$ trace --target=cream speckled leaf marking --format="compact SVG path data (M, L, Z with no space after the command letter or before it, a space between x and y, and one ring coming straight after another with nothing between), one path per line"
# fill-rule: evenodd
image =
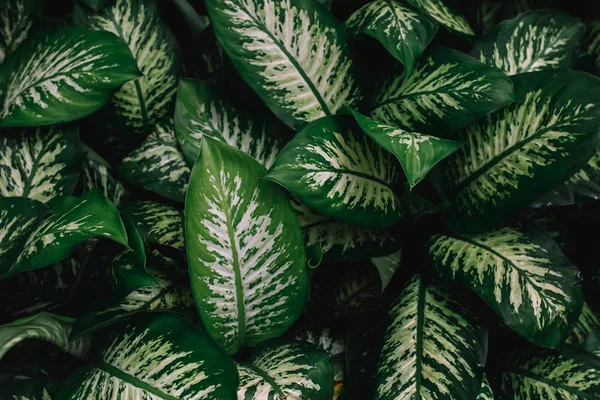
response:
M375 0L365 5L350 16L344 24L352 35L356 36L362 33L372 37L379 41L389 53L404 65L407 74L411 72L416 61L437 31L437 25L428 18L419 14L395 0Z
M29 35L34 23L33 11L35 6L39 7L35 0L7 0L0 7L0 64L2 64L4 57L15 50Z
M179 83L175 113L175 129L184 154L191 166L196 160L200 150L202 138L206 135L224 142L252 156L267 168L272 165L284 144L284 139L287 133L286 127L273 116L250 111L236 105L223 96L222 92L215 86L207 82L189 79L182 79Z
M155 202L149 201L136 201L125 209L126 213L131 216L137 228L146 241L183 250L184 246L184 239L182 215L178 210L170 206Z
M374 399L378 400L419 398L424 400L457 399L473 399L479 393L487 351L487 332L474 321L470 311L448 292L440 286L425 283L420 275L415 275L405 286L402 292L389 311L390 321L386 328L383 345L378 359L374 381Z
M304 399L319 400L331 400L333 393L333 373L328 354L323 350L310 343L295 341L272 341L266 343L255 350L250 363L237 364L240 377L240 383L237 395L239 400L263 400L280 398L294 400Z
M401 127L407 130L438 136L449 133L464 127L491 112L499 109L514 100L513 85L510 79L501 71L487 66L467 55L452 49L441 47L434 47L424 55L410 74L405 77L397 67L379 84L375 94L371 110L372 117L378 121L388 125Z
M385 151L361 131L351 116L334 116L321 119L310 124L295 136L285 147L273 166L264 178L277 182L293 193L298 199L308 206L324 214L346 222L364 226L379 227L391 225L398 221L401 216L400 204L395 192L400 175L398 162L393 156Z
M175 54L167 38L167 27L160 18L154 0L116 0L96 14L81 15L81 24L93 30L110 32L119 37L129 48L143 76L122 86L111 99L111 103L118 118L122 120L126 128L140 135L145 135L164 117L168 114L174 100L177 84ZM78 11L85 13L81 7Z
M447 6L444 2L444 0L404 0L424 14L432 18L439 24L450 31L455 32L470 39L475 37L475 33L464 16L456 12Z
M79 176L79 135L77 129L73 127L50 126L39 128L24 129L4 132L0 140L0 196L8 196L28 197L44 203L59 195L71 195Z
M566 342L575 345L581 345L590 334L600 328L600 314L591 308L588 302L584 301L581 313L577 321L567 339Z
M454 200L454 210L449 222L457 229L467 231L485 231L501 225L519 208L530 204L546 191L564 181L582 167L592 156L598 143L598 132L600 122L600 79L582 72L564 70L560 71L541 71L512 77L518 101L462 131L460 137L467 143L444 162L440 182L449 197Z
M59 27L51 33L40 33L20 46L3 65L0 71L0 81L5 80L6 86L0 94L0 127L19 126L47 125L75 120L93 113L104 105L115 90L125 83L139 76L139 71L126 45L118 38L108 32L94 32L78 27Z
M427 243L427 251L436 272L444 279L452 280L473 290L487 302L501 317L508 326L523 337L539 346L556 348L565 340L581 311L582 299L581 275L577 268L561 253L558 247L545 232L535 228L515 227L507 227L495 231L473 235L458 235L454 236L434 235Z
M425 178L428 173L435 165L458 149L464 143L459 141L453 141L406 130L377 122L369 118L364 115L352 110L353 115L363 131L365 133L386 150L395 155L398 159L406 176L411 189L418 183Z
M173 120L155 125L150 134L146 139L144 143L122 160L120 168L120 174L125 180L159 194L167 198L180 202L184 201L189 179L190 170L178 145L173 126Z
M472 51L473 56L488 65L498 67L509 75L559 68L573 68L578 55L584 32L584 24L578 19L558 11L536 10L523 13L513 19L503 21L476 43Z
M98 189L112 202L119 207L121 198L125 193L125 189L121 182L115 178L111 167L107 161L86 145L82 144L83 159L82 164L83 180L83 184L86 190L90 190L94 188Z
M245 81L282 120L295 128L299 128L310 122L322 117L335 114L343 105L357 108L363 97L357 81L349 40L341 24L323 7L312 0L206 0L206 7L220 43Z
M259 179L266 170L250 156L224 143L205 137L202 141L201 153L194 167L186 200L186 245L192 288L199 313L208 333L229 353L235 353L243 344L253 346L266 339L278 336L291 326L302 311L307 293L306 256L300 228L285 193L276 184Z
M480 391L476 399L477 400L494 400L495 396L487 377L485 373L484 373L481 386Z
M238 381L235 364L207 335L198 328L179 318L167 313L157 313L133 319L131 323L113 331L99 348L99 357L89 365L82 367L68 378L62 385L58 398L73 400L96 399L118 400L123 399L166 400L234 400Z
M588 23L586 38L586 45L587 53L591 55L595 62L597 72L600 73L600 17Z

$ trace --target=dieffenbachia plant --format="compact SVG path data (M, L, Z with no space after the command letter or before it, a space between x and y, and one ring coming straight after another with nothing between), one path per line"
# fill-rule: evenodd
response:
M600 272L595 231L600 221L600 69L600 16L582 8L538 0L485 0L472 7L454 0L193 0L71 0L0 0L0 302L0 399L21 400L475 400L600 399Z

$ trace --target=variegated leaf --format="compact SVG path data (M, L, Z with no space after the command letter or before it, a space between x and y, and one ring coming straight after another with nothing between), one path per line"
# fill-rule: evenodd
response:
M2 4L0 4L0 65L6 56L14 51L29 35L34 25L34 12L35 8L40 6L36 0L7 0Z
M388 52L404 65L406 73L410 73L416 61L437 32L437 25L428 18L403 5L395 0L375 0L365 5L350 16L345 25L352 35L364 34L376 39L385 47Z
M184 239L182 215L177 209L160 203L149 201L137 201L125 208L125 213L129 215L133 220L137 228L146 241L173 248L183 250L184 246Z
M483 375L482 384L479 393L476 399L477 400L494 400L495 396L491 386L488 380L486 375L485 374Z
M514 98L513 85L510 79L498 69L489 67L467 55L452 49L441 47L435 47L424 55L411 73L405 76L397 68L381 83L376 91L371 110L371 116L378 121L388 125L398 126L410 131L440 136L462 128L511 102Z
M572 68L578 56L584 33L584 24L578 19L558 11L548 10L536 10L523 13L513 19L503 21L476 43L472 51L473 56L480 60L485 64L499 68L509 75L559 68Z
M95 188L99 189L107 198L117 206L119 206L121 198L125 193L125 189L121 182L114 176L112 169L108 162L89 147L83 144L82 148L83 152L82 172L83 174L83 183L85 190L91 190Z
M478 4L476 12L476 17L480 31L484 34L488 32L500 22L507 19L512 18L526 11L528 11L538 3L536 0L481 0Z
M301 232L292 208L282 190L273 183L257 179L265 173L265 168L248 155L224 143L204 137L198 162L194 166L186 201L186 244L192 288L199 313L208 333L229 353L235 353L243 344L253 346L266 339L278 336L290 327L302 311L307 294L306 258Z
M312 0L285 0L275 2L271 0L206 0L206 7L219 42L244 80L260 96L273 112L289 125L297 128L322 117L335 114L343 105L358 108L363 98L358 82L349 40L341 24L323 7Z
M600 328L600 314L593 310L588 302L584 301L582 310L580 315L566 341L566 343L577 345L583 344L587 337L593 332Z
M143 144L123 159L120 168L120 174L125 180L173 200L183 203L189 180L190 170L178 145L173 126L173 120L168 120L155 126Z
M377 122L355 111L351 112L364 132L383 148L397 157L406 176L411 189L424 178L436 164L457 150L464 143L459 141L453 141L406 130Z
M27 197L44 203L57 196L71 195L79 177L79 135L77 129L72 127L52 126L48 127L24 129L4 132L0 140L0 196L8 196Z
M296 399L331 400L333 393L333 373L328 355L325 351L310 343L295 341L273 341L265 343L255 350L250 363L237 364L240 381L237 395L239 400Z
M367 136L363 134L351 116L335 116L321 119L310 124L295 136L285 147L265 177L278 183L290 191L301 201L308 206L324 214L346 222L364 226L379 227L395 224L401 217L400 204L395 192L399 177L398 163L391 154L386 152Z
M469 310L440 285L424 283L422 276L416 275L407 283L402 292L389 311L390 322L387 326L374 377L375 392L373 398L378 400L419 398L425 400L444 399L474 399L479 392L487 353L487 332L475 322Z
M404 0L424 14L430 17L443 27L462 36L470 39L474 37L475 34L469 23L464 16L458 13L445 4L447 0Z
M381 291L384 291L394 275L394 274L401 264L401 257L402 249L394 253L381 257L371 258L371 263L377 267L381 281Z
M175 128L178 138L189 164L192 165L198 157L202 139L205 135L222 141L252 156L267 168L272 165L284 144L283 139L286 135L286 128L278 121L270 116L258 114L235 105L224 96L221 91L210 83L197 80L183 79L179 82L175 115Z
M51 33L40 33L17 49L0 69L0 81L5 81L6 86L0 92L0 127L46 125L60 123L79 119L96 111L108 101L113 92L125 83L139 76L139 71L126 45L114 35L104 32L95 32L78 27L61 27Z
M121 125L139 135L145 135L172 110L177 84L175 54L168 40L166 26L159 17L155 0L114 0L97 13L88 13L82 6L75 12L80 24L97 31L107 31L119 37L129 48L142 74L140 78L127 83L116 92L111 100L111 105Z
M484 231L500 225L510 218L519 208L530 204L546 191L564 181L582 167L593 155L598 144L600 124L600 90L600 79L585 73L574 71L541 71L513 77L518 102L511 105L462 131L460 135L467 143L447 159L440 171L442 176L440 182L455 205L449 222L457 229L468 231Z
M596 69L597 75L600 75L600 18L595 18L597 19L590 21L587 29L586 40L585 42L587 53L591 55L595 62Z
M522 400L557 399L579 400L600 398L600 363L597 357L579 349L566 345L560 353L553 351L520 352L514 355L502 375L502 393L507 399Z
M16 380L12 382L3 383L3 391L6 393L10 393L10 397L6 398L6 400L52 400L53 396L50 394L55 392L59 382L47 383L43 381L42 382L35 380L25 379L27 380ZM1 396L0 399L5 400Z
M83 367L63 383L58 399L62 400L107 399L111 398L122 399L191 400L235 400L238 381L235 364L207 335L198 328L183 320L167 313L159 313L138 318L114 331L99 347L98 357L89 365Z
M539 346L557 348L566 338L580 313L583 302L580 271L560 252L558 247L547 234L535 227L507 227L494 231L480 234L447 236L436 234L427 242L427 252L433 267L442 279L456 282L473 290L487 302L501 317L506 324L521 336Z

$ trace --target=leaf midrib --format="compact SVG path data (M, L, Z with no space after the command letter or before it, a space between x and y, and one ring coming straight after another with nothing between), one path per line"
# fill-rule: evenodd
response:
M471 90L452 90L444 88L445 89L437 90L420 91L407 94L397 95L386 100L371 107L370 112L372 112L377 109L386 105L397 102L414 97L432 94L445 93L465 95L471 94L475 91Z
M564 390L572 394L574 394L584 399L595 399L596 397L563 384L558 383L548 378L543 377L535 374L527 370L520 368L510 368L505 372L522 376L546 384L546 385Z
M273 378L259 368L252 364L247 363L242 365L254 372L271 385L279 397L281 399L285 399L286 395L280 387Z
M395 192L391 185L381 179L377 178L372 175L369 175L365 173L351 170L343 169L338 169L332 168L330 169L305 169L306 174L312 173L327 172L331 172L339 174L344 174L353 175L363 179L370 180L375 182L385 187L391 191L395 193Z
M42 148L35 160L32 166L31 173L27 178L24 185L23 192L23 197L29 197L32 182L38 168L41 160L47 151L49 146L50 140L46 142L45 141Z
M422 277L419 281L418 299L417 310L416 355L415 367L416 371L415 378L416 376L415 389L415 400L420 400L421 398L422 377L423 369L422 365L423 363L423 340L425 304L425 284L421 281Z

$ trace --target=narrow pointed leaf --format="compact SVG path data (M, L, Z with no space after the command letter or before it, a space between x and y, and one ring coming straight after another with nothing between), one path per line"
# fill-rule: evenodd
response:
M503 21L476 43L472 51L473 56L480 60L485 64L499 68L509 75L559 68L573 68L579 54L584 32L584 24L578 19L558 11L548 10L536 10L523 13L513 19Z
M401 249L395 253L380 257L371 258L371 262L377 267L381 281L381 291L383 292L387 286L390 282L396 270L400 267L401 257Z
M115 90L125 83L137 77L139 72L131 54L125 44L112 34L105 32L95 32L78 27L61 27L51 33L40 33L17 49L0 69L0 81L5 80L6 86L0 94L0 127L46 125L71 121L92 114L105 104Z
M365 5L354 13L344 24L352 35L364 34L374 38L380 42L390 54L403 64L407 73L411 72L416 61L437 32L437 26L431 19L419 14L395 0L375 0Z
M516 211L522 207L530 204L545 192L568 178L585 165L595 152L600 128L600 90L600 79L585 73L574 71L542 71L513 77L515 85L518 102L511 105L462 131L460 135L467 143L449 158L440 171L445 192L455 203L450 222L456 229L468 231L485 231L501 225Z
M333 373L328 354L323 350L310 343L295 341L275 341L266 343L255 350L250 363L246 364L238 364L238 371L240 378L240 385L238 389L238 400L274 399L279 398L323 400L331 400L333 393Z
M565 343L576 345L582 345L588 336L593 332L600 328L600 315L594 310L592 308L588 302L584 301L582 310L580 315Z
M423 56L412 72L406 77L396 69L378 86L371 109L371 116L378 121L388 125L401 127L412 132L418 132L438 136L458 130L511 102L514 98L513 85L510 79L498 69L489 67L467 55L452 49L441 47L435 47Z
M351 112L364 132L383 148L397 157L402 167L411 188L424 179L431 169L439 162L457 150L463 143L463 142L444 139L409 131L377 122L355 111Z
M283 121L295 128L299 128L316 119L334 114L344 105L357 108L363 97L358 83L349 39L341 23L321 5L311 0L285 0L281 2L250 0L206 0L206 7L219 42L244 80Z
M566 338L579 315L583 303L580 271L560 252L558 247L547 234L535 228L519 227L508 227L495 231L473 235L458 235L452 236L434 235L427 244L427 251L433 267L442 279L454 281L471 289L484 299L501 317L506 324L521 336L539 346L557 348Z
M401 217L400 204L394 190L399 178L398 164L392 155L386 152L362 132L350 116L338 116L321 119L309 125L296 135L285 147L265 177L278 183L290 191L301 201L308 206L324 214L346 222L364 226L379 227L395 224Z
M199 313L208 333L229 353L234 353L243 345L255 345L263 340L281 335L296 319L302 311L307 293L306 257L301 232L292 208L282 190L276 184L259 179L266 171L256 160L229 145L204 137L199 159L194 167L186 201L186 244L192 287Z
M447 0L406 0L406 2L414 7L424 14L430 17L446 29L456 33L469 39L473 38L476 35L470 25L464 16L458 13L446 5Z
M189 179L190 171L183 154L179 148L173 127L173 121L169 120L164 123L157 124L143 144L123 159L120 169L120 175L127 181L159 194L167 198L180 202L184 201Z
M83 183L85 190L91 190L96 188L102 192L107 198L117 206L119 206L121 198L125 193L125 189L122 183L115 177L114 172L108 162L87 146L83 145L83 158L82 167Z
M236 400L235 392L238 382L234 362L200 329L181 319L166 313L160 313L139 318L117 329L99 346L96 360L88 366L84 366L63 383L61 391L57 397L58 400L75 400L112 398L117 394L119 399L202 400Z
M390 322L387 327L377 365L374 380L375 393L373 398L377 400L419 398L426 400L440 399L450 394L452 399L473 399L479 394L487 351L487 332L475 322L469 311L447 291L439 286L425 283L421 277L416 275L407 283L402 292L389 311Z
M3 58L7 55L15 51L18 46L28 37L31 32L34 25L34 12L35 8L40 6L36 0L7 0L2 4L0 4L0 64L2 64Z
M148 201L136 201L125 209L126 214L130 216L143 237L148 242L180 249L184 249L184 239L182 215L177 209L160 203Z

